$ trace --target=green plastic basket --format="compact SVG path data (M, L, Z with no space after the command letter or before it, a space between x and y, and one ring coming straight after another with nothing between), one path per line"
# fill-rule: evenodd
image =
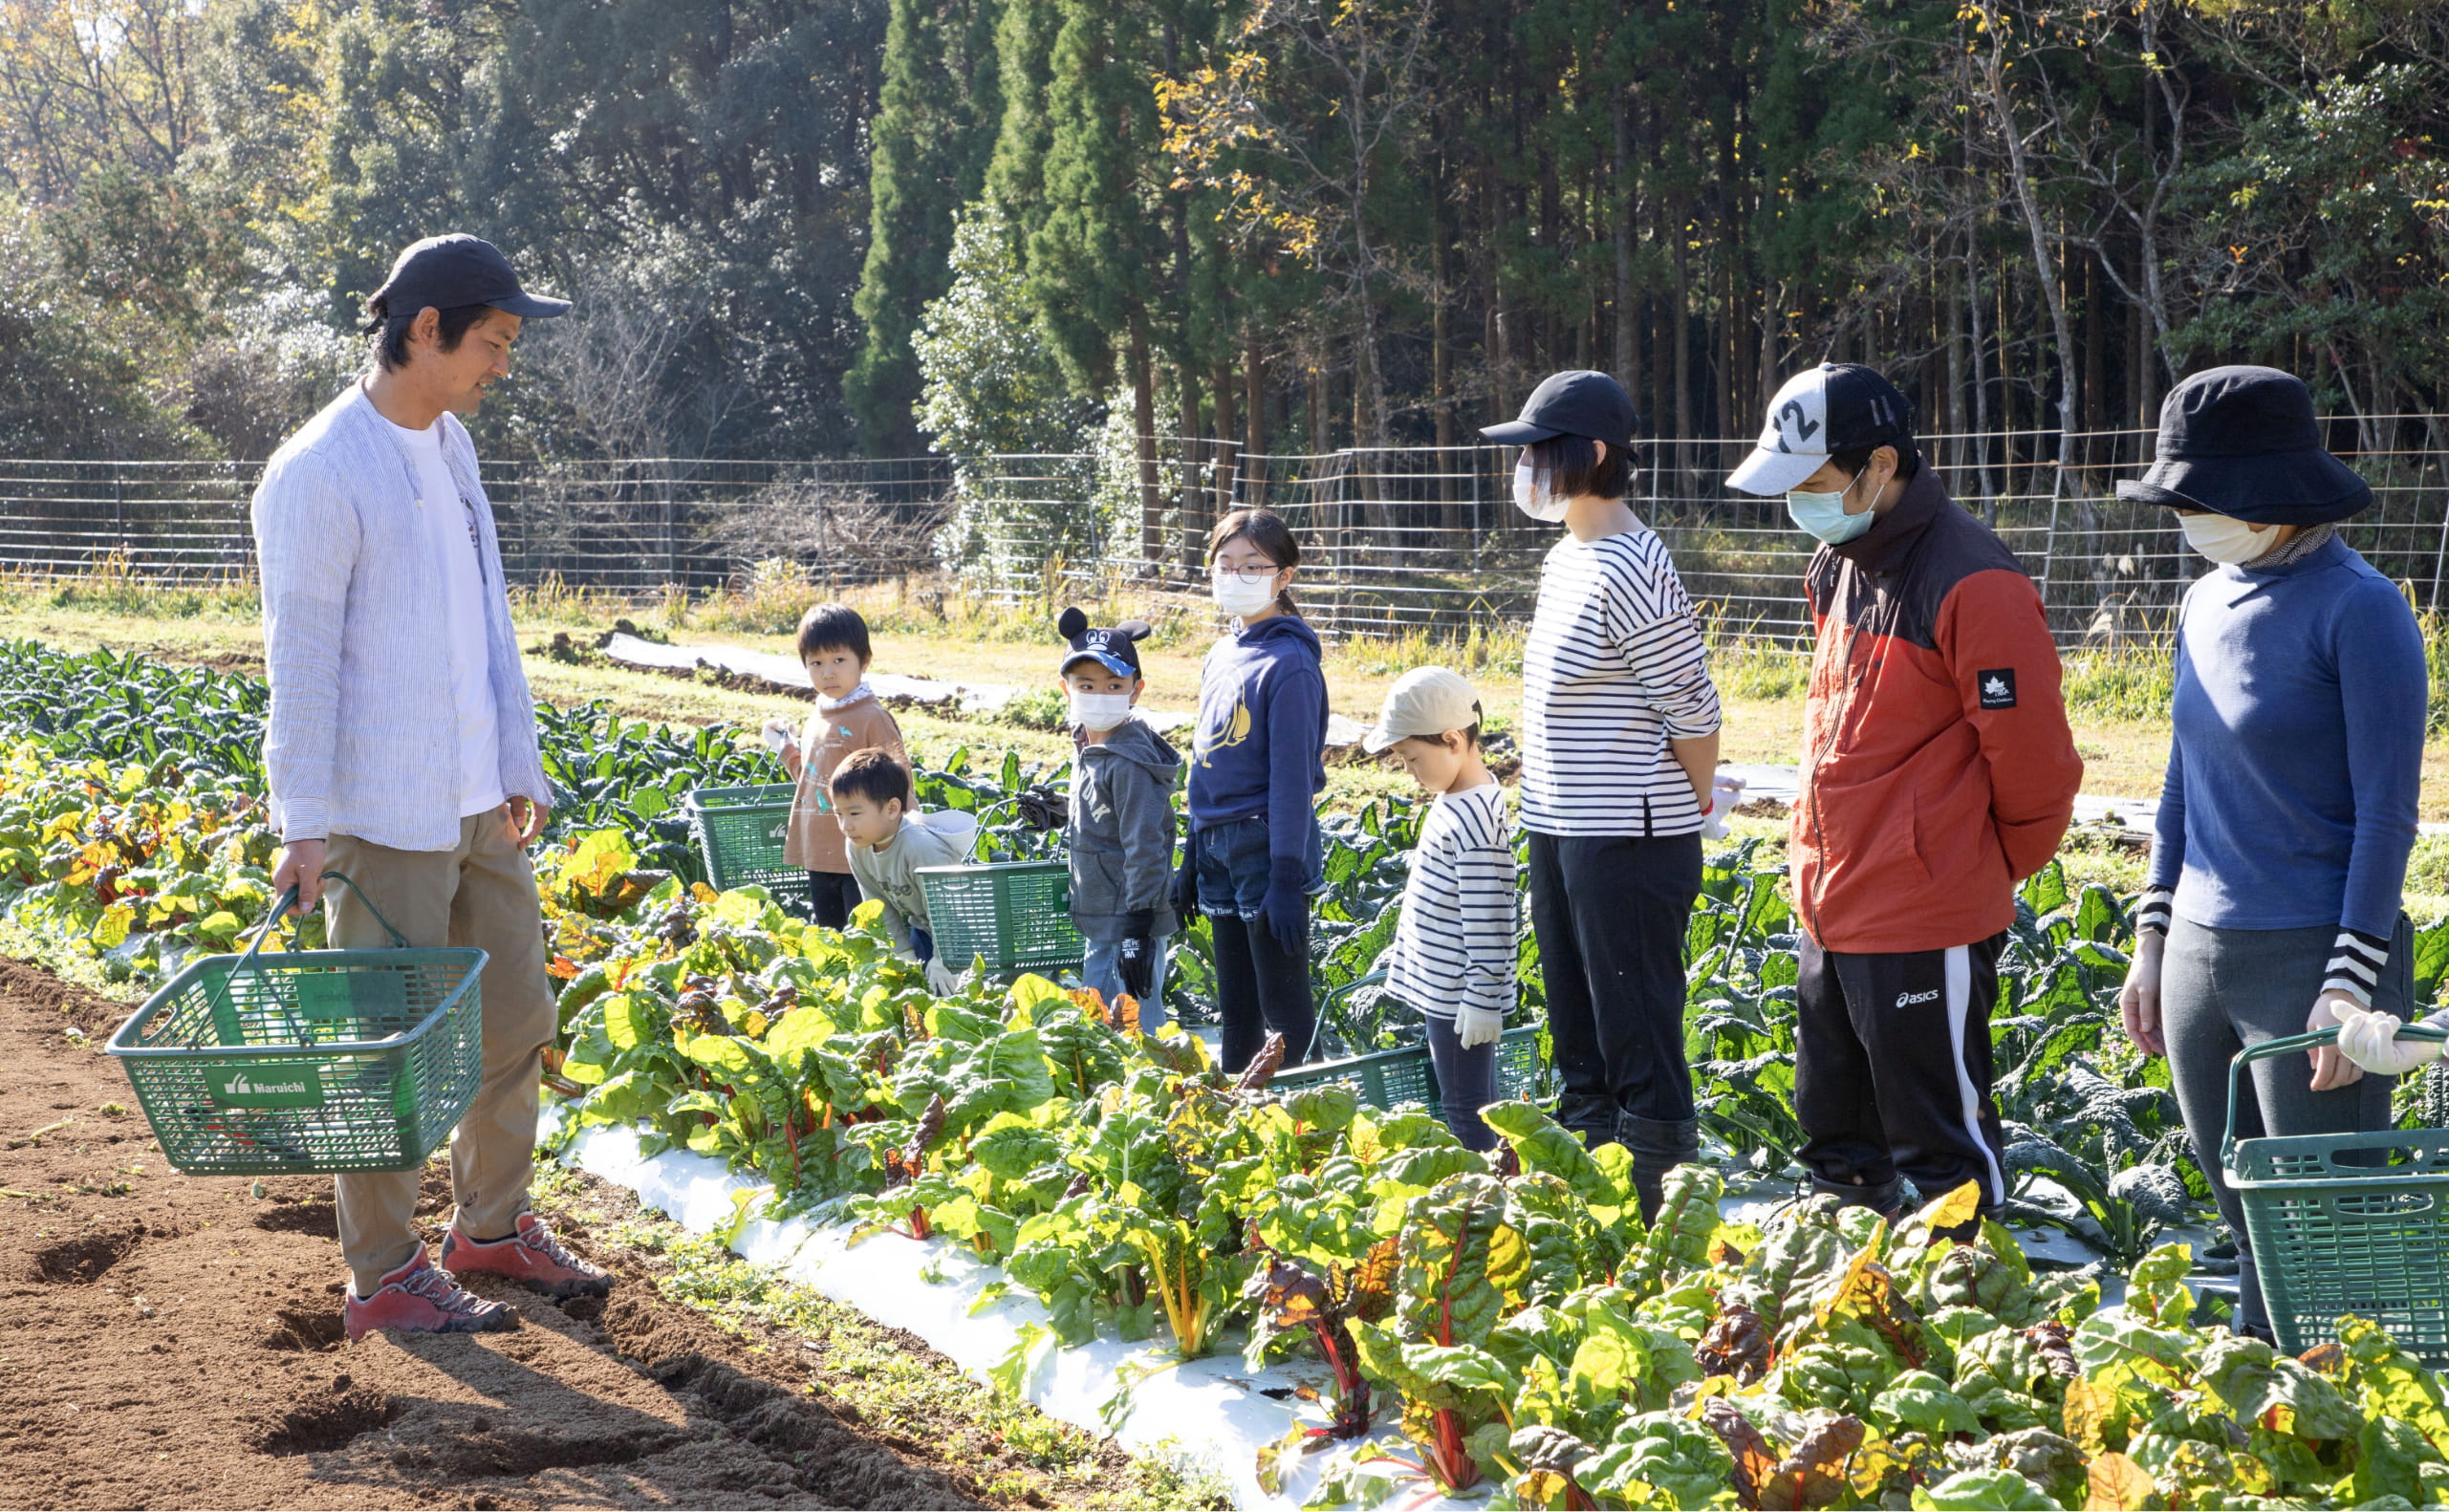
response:
M169 1163L190 1176L404 1171L418 1169L466 1112L482 1078L481 949L414 948L368 903L396 948L258 954L266 937L295 897L284 892L244 953L198 959L159 990L113 1034L106 1050L119 1059ZM354 888L340 873L325 875Z
M1307 1065L1275 1073L1268 1086L1279 1089L1336 1082L1351 1085L1362 1102L1384 1111L1408 1102L1437 1108L1440 1096L1430 1053L1424 1045ZM1536 1096L1540 1090L1539 1026L1531 1024L1506 1031L1498 1042L1498 1099Z
M2449 1368L2449 1130L2429 1129L2236 1139L2237 1104L2246 1065L2335 1042L2335 1028L2264 1042L2235 1056L2221 1159L2241 1202L2265 1301L2279 1348L2291 1354L2335 1338L2338 1319L2350 1313L2378 1323L2404 1348L2434 1369ZM2449 1032L2411 1024L2398 1031L2401 1038L2445 1040Z
M710 884L719 892L751 884L765 887L777 901L804 913L812 900L808 869L787 865L783 860L795 785L786 783L694 789L683 803L694 841L704 860Z
M930 929L937 956L956 970L965 970L978 959L991 971L1033 970L1079 965L1086 947L1070 916L1071 889L1069 863L1061 859L916 868L927 903Z

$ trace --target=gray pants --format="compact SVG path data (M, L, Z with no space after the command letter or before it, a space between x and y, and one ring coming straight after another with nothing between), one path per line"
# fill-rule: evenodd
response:
M2178 1100L2198 1161L2211 1182L2220 1211L2238 1239L2241 1258L2239 1329L2267 1331L2266 1312L2246 1238L2243 1208L2221 1165L2220 1144L2227 1114L2230 1061L2245 1047L2302 1033L2323 983L2338 930L2332 927L2276 930L2213 929L2177 918L2167 937L2161 987L2162 1024ZM2253 1063L2241 1090L2236 1121L2238 1139L2373 1131L2389 1127L2394 1078L2368 1073L2350 1087L2322 1092L2311 1091L2308 1058L2292 1054ZM2412 1017L2412 929L2401 915L2373 1006L2404 1019Z

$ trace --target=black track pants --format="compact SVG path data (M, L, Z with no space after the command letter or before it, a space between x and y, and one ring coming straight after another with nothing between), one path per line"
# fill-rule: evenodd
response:
M839 874L811 871L810 875L813 918L820 926L839 931L847 928L851 915L863 899L862 892L855 876L848 872Z
M1237 1074L1247 1067L1270 1032L1283 1034L1287 1048L1284 1067L1290 1068L1306 1061L1316 1022L1306 950L1288 949L1262 919L1246 920L1226 913L1209 917L1222 1027L1221 1064L1225 1072Z
M2002 1206L2006 1197L2000 1121L1992 1095L1992 1050L1989 1016L1997 996L1996 965L2005 936L1943 950L1895 954L1857 954L1824 950L1807 930L1801 933L1795 1110L1808 1138L1802 1159L1819 1182L1830 1188L1878 1187L1904 1175L1928 1201L1970 1180L1979 1181L1985 1212Z
M1701 877L1701 843L1698 834L1661 837L1561 837L1533 832L1528 835L1528 891L1556 1061L1565 1092L1559 1121L1586 1134L1593 1145L1613 1137L1616 1112L1668 1124L1695 1117L1694 1094L1684 1049L1684 941Z

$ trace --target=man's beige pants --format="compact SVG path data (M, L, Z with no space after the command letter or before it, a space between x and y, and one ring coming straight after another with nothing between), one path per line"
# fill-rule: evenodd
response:
M499 810L463 818L458 845L452 851L402 851L336 833L328 839L326 869L345 874L414 947L476 947L489 956L482 976L482 1083L450 1148L456 1222L472 1239L490 1240L510 1234L527 1203L539 1108L541 1054L556 1031L555 1003L547 973L537 889L531 864ZM336 1178L338 1237L359 1295L371 1295L383 1276L410 1261L422 1244L412 1223L422 1172L342 1174ZM327 936L336 949L387 949L392 940L353 889L332 881L325 894Z

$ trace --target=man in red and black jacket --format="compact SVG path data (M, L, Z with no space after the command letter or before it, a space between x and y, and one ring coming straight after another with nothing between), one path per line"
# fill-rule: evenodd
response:
M1891 1213L1901 1205L1900 1174L1928 1200L1974 1180L1986 1215L2007 1199L1992 1078L1989 1014L1997 994L1996 961L2015 912L2014 885L2048 863L2064 833L2082 774L2062 702L2059 659L2036 587L1997 535L1954 502L1913 443L1911 402L1872 368L1825 363L1792 379L1775 396L1759 447L1728 480L1734 489L1785 496L1796 524L1821 541L1805 578L1816 637L1789 852L1801 953L1796 1107L1815 1188Z

